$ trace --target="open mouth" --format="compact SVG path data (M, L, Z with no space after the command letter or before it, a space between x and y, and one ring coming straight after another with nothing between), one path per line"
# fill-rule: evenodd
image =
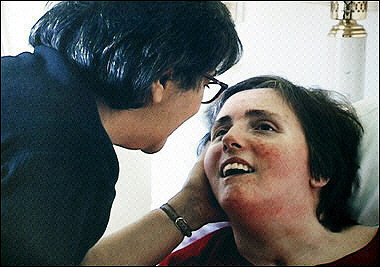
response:
M221 175L223 178L234 175L240 174L253 173L255 170L251 167L245 164L239 163L231 163L227 164L222 168Z

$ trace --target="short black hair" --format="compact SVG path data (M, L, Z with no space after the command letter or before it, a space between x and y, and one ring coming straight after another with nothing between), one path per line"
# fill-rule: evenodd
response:
M64 1L55 5L41 17L33 27L29 37L29 43L34 47L43 45L56 49L86 77L97 96L113 109L127 109L143 107L151 103L151 86L154 81L171 79L178 82L182 90L188 90L198 85L204 73L216 71L216 75L223 73L239 61L242 53L242 46L229 11L221 1Z
M214 104L209 107L206 113L210 130L215 119L227 99L236 93L247 90L261 88L271 88L277 91L291 108L301 123L307 142L309 153L309 162L310 174L314 180L329 179L328 183L320 190L320 198L317 210L317 216L322 225L334 232L338 232L349 226L357 223L351 219L349 201L353 191L359 186L358 181L359 158L358 153L360 141L364 131L355 110L347 98L337 92L315 88L307 88L296 85L285 79L278 76L265 75L251 78L243 81L227 89ZM210 139L209 131L201 140L198 150L198 155Z

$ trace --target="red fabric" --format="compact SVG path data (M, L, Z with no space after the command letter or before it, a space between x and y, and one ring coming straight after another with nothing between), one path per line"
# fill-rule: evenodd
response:
M165 266L185 265L192 266L208 265L211 266L254 266L239 254L236 247L231 227L225 227L207 235L191 244L190 245L171 254L158 265ZM321 265L322 266L343 266L378 265L379 261L379 233L378 231L373 240L365 247L352 254L346 256L332 263Z

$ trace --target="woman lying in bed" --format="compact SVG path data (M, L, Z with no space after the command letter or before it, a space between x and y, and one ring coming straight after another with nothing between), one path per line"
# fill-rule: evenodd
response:
M317 89L305 89L279 77L262 76L249 79L227 89L217 103L211 107L208 114L210 122L210 131L203 140L207 148L204 157L204 169L215 197L228 218L230 225L208 235L186 247L173 253L160 264L163 265L341 265L378 264L379 244L377 228L361 226L351 219L349 212L349 200L358 180L358 147L363 131L362 127L352 107L347 103L330 96L330 92Z

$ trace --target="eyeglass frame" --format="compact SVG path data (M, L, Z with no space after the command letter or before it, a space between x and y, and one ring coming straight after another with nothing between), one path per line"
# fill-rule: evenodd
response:
M210 100L203 102L203 101L200 103L205 104L209 104L216 100L221 94L224 91L228 88L228 85L224 83L209 75L205 74L203 74L204 77L210 80L209 84L217 84L221 86L221 88L215 96Z

